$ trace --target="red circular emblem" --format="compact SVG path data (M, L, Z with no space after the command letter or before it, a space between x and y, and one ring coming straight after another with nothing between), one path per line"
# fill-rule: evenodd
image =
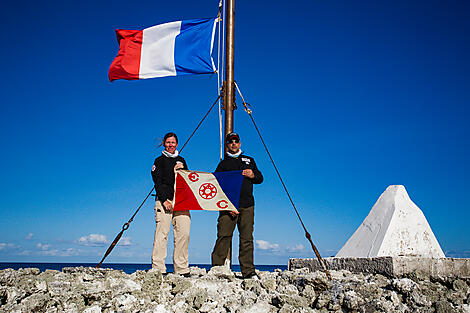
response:
M191 172L188 176L189 180L193 182L195 182L199 180L199 175L195 172Z
M228 207L228 202L225 200L221 200L216 203L216 204L219 208L224 209Z
M217 189L213 184L209 183L203 183L199 189L199 195L204 199L211 199L215 197L217 193Z

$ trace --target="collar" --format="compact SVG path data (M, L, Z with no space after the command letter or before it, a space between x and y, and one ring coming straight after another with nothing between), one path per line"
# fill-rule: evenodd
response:
M237 153L233 154L228 151L226 153L229 157L233 158L237 158L242 154L242 150L240 148L239 151Z
M179 155L178 150L175 150L175 153L172 154L165 150L163 150L162 153L164 156L171 158L175 158Z

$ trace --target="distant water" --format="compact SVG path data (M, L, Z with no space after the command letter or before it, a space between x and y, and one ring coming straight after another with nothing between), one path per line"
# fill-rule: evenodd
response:
M56 270L61 271L65 267L95 267L97 263L6 263L0 262L0 270L11 268L17 270L20 268L38 268L42 272L46 270ZM128 274L133 273L138 270L147 270L151 269L151 264L140 264L118 263L106 263L102 265L102 268L111 268L117 270L121 270ZM276 269L287 270L287 265L255 265L256 269L262 271L268 271L272 272ZM208 270L212 267L208 264L190 264L190 266L194 266ZM236 272L240 272L240 265L232 265L232 271ZM167 272L173 272L173 264L167 264Z

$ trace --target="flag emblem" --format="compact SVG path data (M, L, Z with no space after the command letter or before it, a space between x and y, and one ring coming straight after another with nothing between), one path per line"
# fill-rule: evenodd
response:
M189 180L193 181L191 182L197 182L195 181L199 180L199 175L195 172L193 172L188 175Z
M211 199L215 197L217 193L217 189L213 184L209 183L203 183L199 189L199 195L204 199Z
M241 186L243 179L242 171L216 172L212 173L183 170L176 170L174 202L174 211L194 210L231 211L238 211Z
M224 209L228 207L228 202L225 200L221 200L217 202L217 206L221 209Z

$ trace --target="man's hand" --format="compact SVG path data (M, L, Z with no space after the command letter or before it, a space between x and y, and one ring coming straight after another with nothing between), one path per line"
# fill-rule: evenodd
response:
M164 207L166 212L169 213L171 213L173 211L173 207L172 203L168 200L166 200L163 204Z
M230 215L233 217L237 216L239 213L238 211L229 211Z
M254 174L252 170L250 169L246 169L242 171L242 175L247 177L250 178L254 178Z

